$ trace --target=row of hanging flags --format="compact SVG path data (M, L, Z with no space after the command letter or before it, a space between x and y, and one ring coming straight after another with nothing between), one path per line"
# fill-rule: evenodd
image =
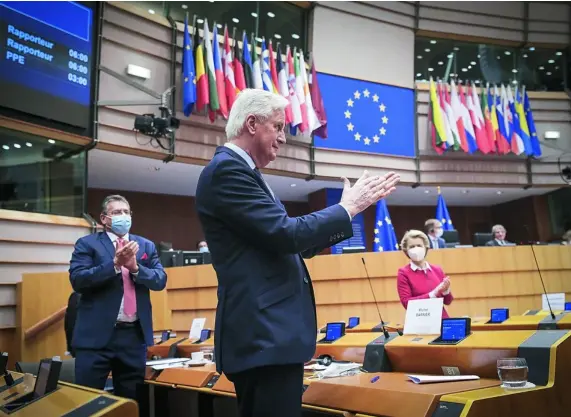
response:
M430 84L429 128L434 150L439 154L452 150L471 154L477 151L487 154L491 153L525 155L532 157L540 157L542 153L527 92L523 89L515 88L515 100L510 85L480 87L480 97L473 83L466 83L466 87L451 81L449 85L441 82L435 83L431 77Z
M261 44L261 55L258 55L254 35L251 35L251 51L245 30L242 37L242 49L240 49L234 32L232 37L235 43L232 47L228 34L228 27L224 27L224 41L221 49L218 40L218 28L215 22L211 40L207 18L204 22L202 42L199 38L198 27L193 23L194 34L192 40L189 31L188 18L186 18L184 28L182 78L183 112L187 118L194 109L199 112L206 109L212 123L218 114L227 120L231 108L239 92L247 88L255 88L273 92L288 99L289 104L286 110L286 122L291 128L292 135L299 133L306 135L314 134L327 139L327 118L313 62L308 75L303 53L287 46L284 60L279 42L275 55L271 39L267 48L265 38Z

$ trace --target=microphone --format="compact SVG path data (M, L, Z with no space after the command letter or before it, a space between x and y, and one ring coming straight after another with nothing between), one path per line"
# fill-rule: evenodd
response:
M544 294L547 302L551 317L555 322L556 318L552 309L550 302L542 276L537 259L533 244L530 244L535 263L537 271L539 275L541 282Z
M368 271L364 257L362 257L362 262L364 266L365 271L371 290L380 321L382 331L384 335L387 340L390 339L390 335L385 326L375 295L371 280Z

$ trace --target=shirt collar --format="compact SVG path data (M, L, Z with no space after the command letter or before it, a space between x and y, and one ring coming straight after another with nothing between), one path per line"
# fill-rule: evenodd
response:
M256 166L253 160L250 155L241 148L233 143L229 142L226 142L223 146L227 147L235 152L249 165L251 169L255 169L257 167Z
M412 262L411 261L410 266L413 272L414 271L420 270L423 271L431 270L431 267L428 262L425 262L424 267L424 268L419 267L415 264Z
M106 232L112 243L114 244L119 237L113 233L108 231ZM129 235L128 233L121 238L125 241L129 241Z

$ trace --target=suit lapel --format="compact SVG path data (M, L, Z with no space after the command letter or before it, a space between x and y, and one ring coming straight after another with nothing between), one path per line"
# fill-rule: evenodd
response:
M111 240L107 234L106 232L101 232L99 238L99 239L111 258L114 258L115 254L115 248Z

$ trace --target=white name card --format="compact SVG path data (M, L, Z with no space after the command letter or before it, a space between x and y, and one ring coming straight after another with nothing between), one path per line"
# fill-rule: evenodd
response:
M439 335L441 330L441 326L443 303L443 298L435 298L433 299L412 300L408 302L403 333L405 335Z
M200 339L201 333L205 325L206 319L207 318L197 318L193 320L190 331L189 335L189 339L193 340L197 340Z
M547 294L552 310L558 310L565 311L565 293L551 293ZM542 310L545 310L549 311L549 307L545 293L542 296Z

